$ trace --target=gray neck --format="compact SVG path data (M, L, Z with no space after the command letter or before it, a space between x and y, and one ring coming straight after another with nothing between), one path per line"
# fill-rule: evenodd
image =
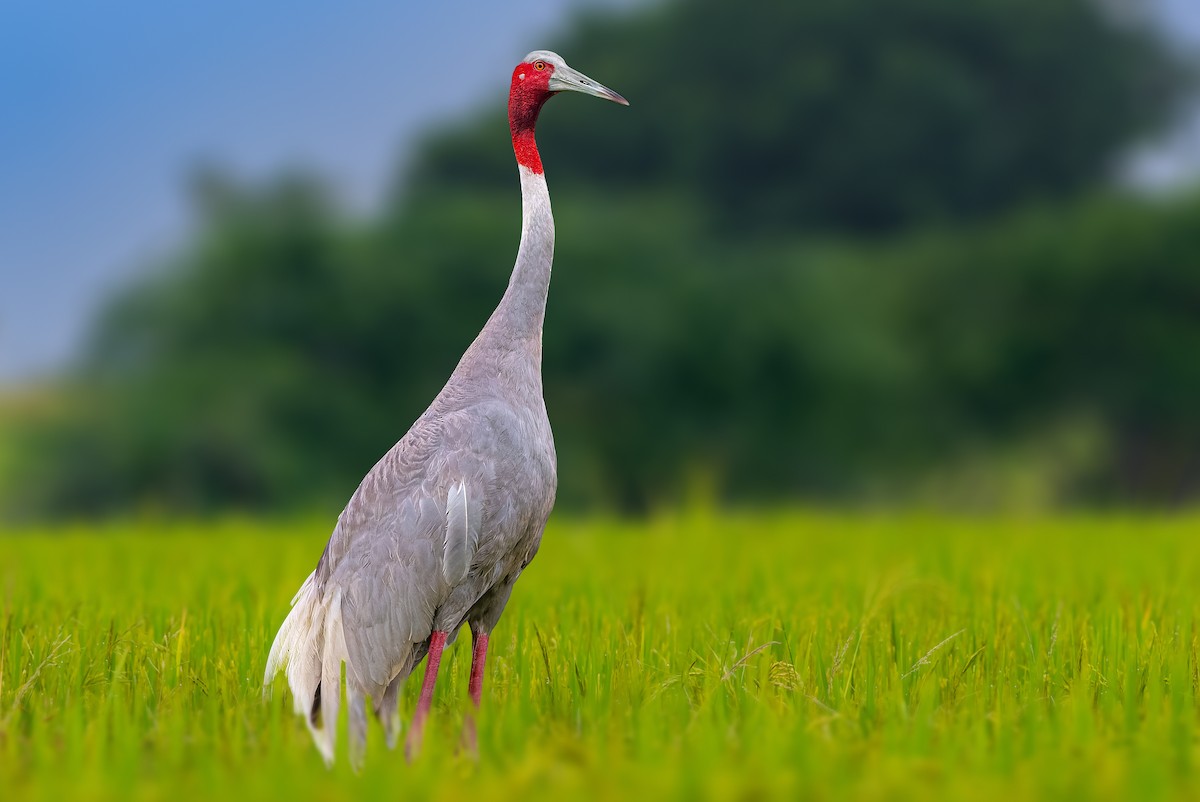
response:
M436 410L475 402L482 396L499 396L515 403L544 408L541 371L543 322L552 262L554 233L549 196L544 176L520 165L523 205L521 241L508 287L497 307L479 334L460 360L452 376L426 414Z
M505 294L479 336L492 347L525 351L535 356L540 366L542 332L554 249L554 224L547 184L543 173L536 173L524 166L519 166L522 194L522 231L516 262Z

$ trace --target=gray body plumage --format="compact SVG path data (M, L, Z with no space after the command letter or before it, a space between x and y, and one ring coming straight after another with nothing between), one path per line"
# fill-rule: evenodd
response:
M489 633L502 613L517 578L536 553L556 495L556 455L541 390L542 329L554 244L553 220L544 176L521 166L523 235L507 292L432 404L366 475L342 513L316 569L301 588L267 658L266 682L285 667L298 713L304 716L327 762L334 757L341 667L345 662L352 756L361 755L366 729L365 697L369 697L393 744L398 730L397 700L402 683L425 654L433 631L449 632L451 641L465 622L476 632Z

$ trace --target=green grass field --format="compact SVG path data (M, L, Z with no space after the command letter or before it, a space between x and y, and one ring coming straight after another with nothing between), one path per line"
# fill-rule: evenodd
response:
M437 799L709 798L916 799L1193 799L1200 795L1197 624L1200 608L1200 518L1097 517L1008 521L809 513L714 515L699 512L634 524L556 518L494 636L476 761L456 748L466 706L469 637L448 652L423 753L413 766L386 748L373 721L365 769L355 776L343 760L327 771L279 680L266 702L259 690L265 654L293 593L314 563L327 535L326 522L123 525L10 534L0 538L0 795L5 799L158 799L286 797L290 799ZM413 681L402 704L410 712L417 687Z

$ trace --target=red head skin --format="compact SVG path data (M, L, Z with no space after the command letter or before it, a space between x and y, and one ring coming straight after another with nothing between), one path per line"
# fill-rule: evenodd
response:
M514 151L518 163L537 174L543 174L543 168L534 137L534 131L539 113L543 105L554 93L549 90L548 84L555 67L548 62L537 61L530 63L521 63L514 69L510 91L509 106L509 119Z

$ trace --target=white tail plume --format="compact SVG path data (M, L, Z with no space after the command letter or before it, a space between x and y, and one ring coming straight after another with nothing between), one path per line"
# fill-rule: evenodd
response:
M304 717L315 742L327 764L332 765L336 752L337 720L341 690L341 667L347 656L342 620L340 590L322 599L315 585L315 574L310 574L292 600L292 609L282 625L271 647L265 671L264 684L268 686L280 671L284 670L293 695L295 713Z

